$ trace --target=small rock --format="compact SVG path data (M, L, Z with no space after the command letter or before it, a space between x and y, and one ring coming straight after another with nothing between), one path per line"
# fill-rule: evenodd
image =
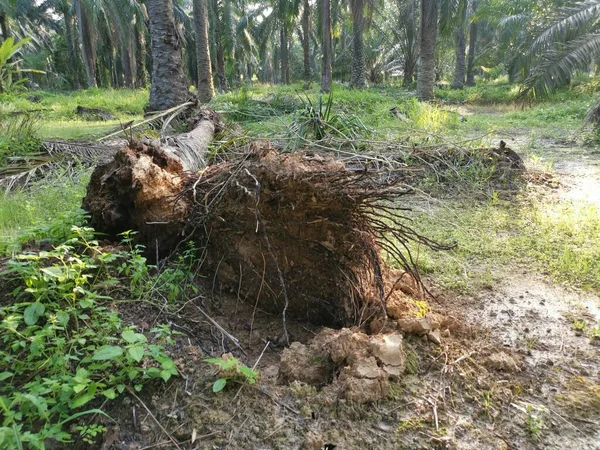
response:
M430 331L427 335L428 339L432 342L438 345L441 345L441 333L440 329Z
M490 368L496 370L510 372L516 372L520 370L518 365L514 358L504 352L498 352L493 354L488 357L485 364Z
M431 324L428 318L424 317L403 317L397 321L399 327L404 331L410 333L421 334L425 334L431 330L432 328Z

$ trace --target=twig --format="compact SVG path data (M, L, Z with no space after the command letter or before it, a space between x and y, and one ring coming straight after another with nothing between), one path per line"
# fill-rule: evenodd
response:
M254 364L252 368L253 370L255 369L262 358L266 350L271 343L272 342L268 341L267 342L262 351L259 357Z
M213 319L200 307L196 304L193 305L204 315L206 319L216 327L225 336L234 343L235 346L246 356L248 356L244 350L241 346L238 339L225 330L224 328Z
M425 398L426 401L432 406L435 424L436 430L437 432L439 429L438 416L437 409L437 405L435 401L430 398Z
M178 443L167 431L157 419L151 411L141 399L135 394L131 388L127 387L127 389L132 396L142 405L160 428L163 432L175 446L177 449L182 450Z

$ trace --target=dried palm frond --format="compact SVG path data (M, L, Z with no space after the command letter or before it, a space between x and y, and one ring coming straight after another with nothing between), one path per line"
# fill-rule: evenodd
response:
M42 152L25 156L9 157L7 167L0 168L0 186L4 186L6 193L18 186L26 186L31 182L47 176L59 167L72 165L75 161L81 163L83 168L110 161L121 146L118 141L112 145L93 145L81 142L51 141L44 141L42 145Z

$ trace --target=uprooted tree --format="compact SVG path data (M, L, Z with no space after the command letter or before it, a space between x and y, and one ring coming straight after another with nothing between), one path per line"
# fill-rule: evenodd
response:
M162 141L144 141L129 144L121 149L110 163L97 167L91 178L84 204L96 229L114 236L132 228L151 256L165 257L191 238L200 245L204 270L244 299L261 308L283 314L284 330L286 317L305 319L314 323L336 326L362 323L389 310L396 316L409 303L399 301L405 294L419 292L418 278L407 246L412 241L435 247L439 246L406 226L398 200L413 191L404 183L407 175L400 169L375 170L353 169L331 158L312 153L281 154L264 144L253 144L241 155L213 165L207 165L208 147L220 125L218 115L205 109L193 121L192 131ZM395 260L403 270L392 270L386 265L384 256Z

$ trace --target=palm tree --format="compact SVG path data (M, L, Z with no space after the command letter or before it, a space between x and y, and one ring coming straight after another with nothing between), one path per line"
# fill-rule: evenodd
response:
M460 27L457 33L457 41L456 52L455 69L454 78L451 87L453 89L463 89L465 84L466 70L466 38L464 28Z
M352 59L351 78L350 85L355 88L361 89L365 87L365 64L364 43L363 36L365 24L364 12L365 8L365 0L350 0L350 5L352 13L353 25L353 36Z
M471 21L469 28L469 38L468 55L466 77L466 86L475 86L474 71L474 67L476 48L477 41L478 35L478 21L475 15L478 6L479 0L472 0L471 7L472 14Z
M96 37L94 28L91 23L88 11L86 11L82 2L84 0L73 0L73 7L77 17L79 37L81 43L82 55L86 71L87 83L88 87L97 87L96 76L96 60L97 56L96 47Z
M398 6L398 15L399 43L404 60L403 75L403 85L408 86L413 82L415 71L417 66L419 46L418 44L419 26L419 0L397 0Z
M321 91L327 93L331 91L332 57L332 25L331 4L330 0L321 0L322 44L322 70Z
M310 53L310 34L311 30L310 13L310 9L309 0L303 0L302 25L302 31L301 38L303 53L304 79L308 86L312 80L312 71Z
M548 26L535 38L529 48L528 56L533 63L531 72L525 81L525 86L521 95L544 95L554 88L564 85L568 82L576 70L589 68L592 60L600 57L600 0L586 0L561 9L550 21Z
M188 93L183 70L183 62L182 49L183 37L174 20L173 7L173 0L145 0L148 14L153 66L150 96L148 110L164 110L182 103L187 99Z
M437 36L439 11L440 7L440 0L421 0L420 48L418 69L417 86L417 97L421 100L426 101L434 99L434 88L436 75L435 68L435 55Z
M203 102L209 102L214 95L214 88L212 76L210 53L209 52L208 29L208 9L207 0L193 0L193 7L194 23L196 35L196 54L198 77L198 81L197 86L199 99Z

